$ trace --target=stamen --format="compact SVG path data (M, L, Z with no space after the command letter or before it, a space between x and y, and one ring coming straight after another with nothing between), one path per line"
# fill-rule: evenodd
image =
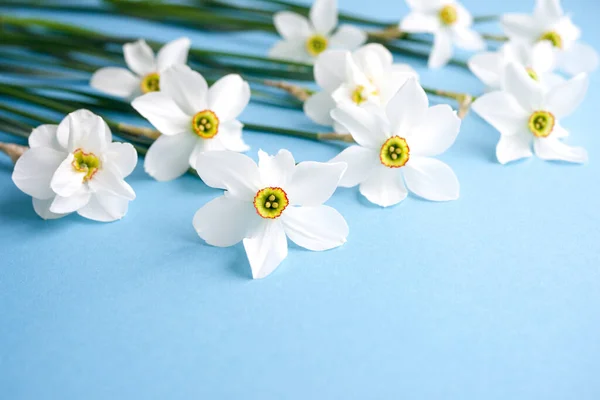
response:
M380 153L380 160L383 165L390 168L399 168L404 166L408 161L410 157L410 149L405 139L398 136L393 136L386 141L381 148Z
M563 41L561 36L555 31L550 31L543 33L538 40L542 41L546 40L551 42L554 47L562 49L563 47Z
M531 68L527 67L526 70L528 74L533 80L538 81L539 81L539 77L537 73Z
M318 56L321 53L327 49L328 45L328 40L324 35L316 34L308 38L306 42L306 48L308 53L314 57Z
M219 126L219 120L216 114L210 110L205 110L198 113L193 117L192 122L192 127L195 133L199 136L204 139L210 139L217 135Z
M451 5L445 5L439 12L439 17L442 24L447 25L452 25L457 21L458 17L457 8Z
M86 153L81 149L76 149L73 153L74 158L71 164L74 170L78 172L85 172L85 175L83 177L83 182L89 181L101 167L101 163L99 158L93 153Z
M268 187L258 191L254 199L254 206L258 214L263 218L270 219L274 219L280 216L289 204L289 201L285 192L280 187Z
M143 78L140 84L141 91L145 94L151 92L155 92L160 90L160 75L157 73L150 73Z
M361 85L358 85L352 93L351 96L352 101L358 105L360 105L366 101L367 101L367 97L363 94L365 88Z
M544 138L549 136L553 131L555 124L555 118L553 114L549 112L545 111L535 111L530 117L528 124L529 129L534 136Z

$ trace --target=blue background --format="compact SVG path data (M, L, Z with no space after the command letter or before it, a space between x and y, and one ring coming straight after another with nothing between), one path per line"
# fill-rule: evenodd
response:
M411 197L396 207L381 210L360 198L356 189L340 189L328 203L342 211L352 229L346 246L319 254L291 246L288 259L268 279L252 281L242 245L224 249L207 246L198 238L191 224L195 210L220 193L190 175L169 183L154 182L139 165L129 180L138 196L121 222L105 224L88 221L75 215L56 221L42 221L33 211L30 199L11 182L12 163L0 155L0 399L312 399L600 399L600 227L600 138L597 121L600 98L600 75L594 73L586 102L564 124L572 133L568 143L587 147L591 160L584 166L545 162L535 158L502 167L493 154L499 134L472 114L467 117L455 146L441 158L453 167L461 182L461 200L442 204ZM125 35L171 40L186 32L196 45L265 54L276 37L260 33L211 35L130 20L53 14L58 18ZM246 133L254 158L259 147L271 152L288 147L299 160L328 160L340 150L340 146L265 134ZM427 72L424 61L411 60L428 86L481 93L482 85L466 71L455 67ZM564 5L584 31L584 40L600 49L599 5L593 0L566 0ZM250 104L242 120L317 130L300 112ZM339 0L342 9L384 19L400 18L408 10L401 0ZM533 10L533 1L512 0L494 1L464 0L474 15ZM484 24L477 29L497 32L494 24Z

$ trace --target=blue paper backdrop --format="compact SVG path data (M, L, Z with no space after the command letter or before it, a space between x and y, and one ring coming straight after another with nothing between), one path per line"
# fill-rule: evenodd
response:
M600 102L600 74L594 74L586 103L564 124L572 133L568 143L586 146L591 160L585 167L545 162L535 158L507 166L498 165L493 154L499 134L472 114L466 119L456 145L442 157L458 174L462 190L460 201L439 204L411 197L395 208L383 209L367 204L354 189L339 190L329 202L344 214L352 230L347 245L333 251L314 253L292 246L287 261L268 279L252 282L242 246L224 249L207 246L196 236L191 221L196 210L219 193L190 175L169 183L154 182L139 165L129 180L138 196L121 222L102 225L74 216L55 221L43 221L35 215L29 198L12 185L9 158L0 155L0 399L454 399L600 399L600 260L599 239L600 211L598 106ZM259 33L216 35L195 33L132 20L53 13L54 17L125 35L169 40L187 33L196 45L265 54L275 37ZM298 160L328 160L340 150L336 145L247 132L254 158L259 147L272 153L283 147L292 150ZM427 72L424 62L414 60L426 86L480 92L483 86L466 71L455 67ZM584 39L600 50L599 4L592 0L565 0L564 5L584 31ZM241 119L296 128L317 129L300 113L251 104ZM339 0L343 9L385 19L400 18L408 10L401 0ZM474 15L533 10L533 1L512 0L494 1L464 0ZM478 28L490 32L498 28L486 23Z

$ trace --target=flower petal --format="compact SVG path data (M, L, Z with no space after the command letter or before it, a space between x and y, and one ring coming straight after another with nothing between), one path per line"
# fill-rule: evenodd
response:
M32 198L32 202L34 210L38 216L45 220L49 220L56 219L66 216L68 214L60 214L54 213L50 211L50 206L54 200L54 196L47 199Z
M549 137L547 138L536 138L534 141L534 151L539 158L546 160L556 160L577 163L585 163L588 159L587 151L582 147L575 147L569 146L556 138Z
M592 47L586 44L578 42L575 42L559 56L559 68L570 75L575 75L581 73L589 73L595 71L600 63L600 59L597 51Z
M432 201L445 201L456 200L459 196L460 188L458 180L452 169L446 164L434 158L422 157L412 157L403 169L403 173L406 184L409 190L419 196Z
M367 179L380 162L378 152L374 150L355 145L353 145L345 149L330 161L330 163L337 163L342 162L347 164L347 168L342 177L338 185L341 187L354 187Z
M154 53L152 50L144 40L139 40L132 43L126 43L123 47L124 58L129 68L139 76L142 77L146 75L157 71L157 67L155 62Z
M496 147L496 155L499 162L503 164L524 158L532 157L531 146L531 136L526 132L522 131L512 135L501 135L500 139Z
M498 52L481 52L483 53L476 54L469 59L468 64L469 68L473 74L489 87L493 89L499 89L501 84L502 62L502 55Z
M496 129L503 135L511 136L515 134L527 124L528 116L513 96L503 91L495 91L484 95L476 99L471 108L482 118Z
M481 35L477 32L468 28L458 27L453 30L453 40L455 45L460 48L472 51L480 51L485 50L486 44Z
M124 217L128 210L129 201L125 198L104 193L97 193L92 195L87 205L77 210L79 215L85 218L101 222L110 222L118 220Z
M436 12L440 7L444 3L454 3L454 1L430 0L406 0L407 4L411 10L415 10L423 12Z
M192 132L191 117L183 112L179 107L174 100L169 97L165 92L151 92L135 99L132 103L132 107L137 111L145 118L158 130L164 135L176 135L185 132Z
M181 37L166 44L160 49L157 55L156 60L158 71L162 72L173 65L183 65L187 63L187 58L191 43L190 39L186 37Z
M219 131L218 136L226 150L234 151L239 152L247 152L250 148L244 141L242 136L243 128L243 124L236 120L232 120L223 123L219 125Z
M278 221L263 221L256 233L252 238L247 238L243 240L244 247L251 267L253 278L258 279L264 278L273 272L287 256L288 252L287 239L282 224Z
M67 115L58 126L56 136L60 146L70 152L80 148L88 152L92 152L98 155L103 153L108 145L112 140L112 135L108 126L102 118L88 110L81 109Z
M525 51L530 53L530 67L539 74L539 73L543 73L550 72L555 69L556 59L556 52L555 52L552 44L548 41L542 41L535 44L532 49L525 49Z
M379 150L380 146L387 140L388 136L389 127L382 121L380 116L373 113L368 110L353 104L345 104L340 104L331 113L332 118L347 129L358 144L365 147Z
M105 67L96 71L91 78L90 85L98 91L122 98L131 98L140 85L140 78L125 68L113 67Z
M539 25L535 19L531 15L510 13L508 14L504 14L501 19L501 24L506 35L513 39L525 41L533 43L539 36Z
M382 75L393 66L393 56L389 50L388 50L382 45L378 43L370 43L361 47L352 54L354 62L370 79L374 79Z
M208 100L209 108L214 111L222 122L236 119L242 112L248 104L250 99L250 87L246 81L236 74L230 74L220 79L211 86L208 93Z
M110 165L104 165L93 177L88 183L88 185L95 193L104 193L122 197L128 200L134 200L136 196L132 187L120 176L120 172L116 170Z
M133 172L138 160L137 152L133 146L129 143L114 142L109 145L106 153L107 161L117 169L121 177L127 177Z
M54 172L50 181L50 186L53 192L60 196L69 197L82 190L83 186L83 179L87 172L79 172L74 169L72 163L74 158L73 154L69 154L68 157L61 162Z
M224 189L228 191L233 195L241 199L253 199L258 190L261 189L260 175L258 167L252 159L245 155L230 151L216 151L214 152L206 152L199 154L196 160L195 167L201 179L210 187Z
M312 57L306 51L305 39L287 39L278 41L269 51L269 58L300 62L312 62Z
M307 38L311 33L310 26L308 20L303 16L293 12L287 11L281 11L274 14L274 24L280 36L286 39L292 39L300 37Z
M46 199L53 197L54 193L51 188L50 183L54 174L65 158L67 154L45 147L35 147L26 151L16 162L12 176L13 181L18 188L25 193L35 198Z
M581 74L563 83L552 88L551 88L547 95L546 101L548 110L552 112L556 118L560 119L573 113L583 100L587 91L589 84L589 77L585 74Z
M286 189L290 203L291 205L313 206L317 206L322 204L328 200L334 193L347 167L347 163L326 163L307 161L299 163L295 168L294 172L287 184Z
M177 135L169 136L160 136L150 147L145 157L144 166L145 171L156 180L161 181L168 181L179 177L185 173L190 166L189 159L196 143L199 139L192 133L183 132Z
M207 109L208 103L208 86L206 81L202 75L185 65L175 65L166 70L162 75L160 80L161 92L165 94L175 102L180 110L188 116L192 116L199 112Z
M337 0L315 0L310 10L310 20L317 32L328 36L338 24L338 19Z
M28 141L29 147L32 148L40 147L49 148L59 151L66 151L66 149L62 148L59 143L57 137L57 131L58 125L48 124L38 126L34 129L29 136Z
M410 78L390 100L386 107L386 114L390 122L391 134L406 137L415 128L420 125L428 108L429 101L425 92L416 79Z
M534 17L538 20L551 22L560 19L564 13L560 4L560 0L536 0L536 6L534 10Z
M371 202L380 206L385 207L391 206L399 203L405 199L408 193L402 180L400 171L396 169L388 168L380 164L374 169L369 177L359 185L359 192Z
M314 74L316 83L327 92L332 93L344 83L346 79L346 60L349 53L348 51L340 50L326 50L317 57L314 67Z
M210 201L197 211L193 219L193 226L200 237L210 245L221 247L228 247L238 243L255 231L261 221L261 217L257 213L252 202L239 200L228 196L220 196Z
M321 91L311 96L304 102L303 109L305 114L314 122L321 125L330 126L333 124L333 120L331 116L331 112L336 106L336 102L329 93L325 91Z
M435 156L444 153L455 141L460 129L461 124L461 120L448 104L440 104L427 109L421 123L407 139L411 154L422 156Z
M331 47L336 48L348 50L353 50L359 47L366 42L367 38L367 34L362 30L354 26L344 24L339 26L335 33L331 36L329 41Z
M261 150L258 153L259 160L258 165L262 185L267 186L285 188L288 184L289 179L291 178L296 168L296 164L292 153L282 148L276 155L272 156Z
M444 66L448 63L452 56L452 42L450 34L444 31L436 33L434 37L434 42L428 62L428 67L432 69L436 69Z
M59 195L56 196L50 206L49 211L56 214L65 214L69 213L74 212L86 206L91 198L91 193L84 188L82 188L79 191L67 197L63 197Z
M413 11L403 18L400 24L400 30L402 31L416 33L430 33L437 32L440 27L440 23L438 18L433 15L425 13L418 11Z
M349 233L349 228L344 218L338 211L331 207L324 205L320 205L315 207L290 207L286 209L282 216L282 221L284 230L289 239L298 245L309 250L316 251L322 251L332 249L341 246L347 241L347 237Z

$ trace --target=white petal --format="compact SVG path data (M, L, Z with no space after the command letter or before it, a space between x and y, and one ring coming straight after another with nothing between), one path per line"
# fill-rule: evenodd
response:
M309 23L305 17L293 12L285 11L274 13L274 24L280 36L286 39L291 39L299 37L306 37L310 35L311 31Z
M182 37L165 44L159 51L156 58L157 68L161 72L173 65L186 64L189 50L191 45L190 39L186 37Z
M527 124L529 116L521 107L514 97L507 93L502 91L495 91L484 95L476 99L471 108L482 118L496 129L503 135L514 135Z
M244 141L242 137L243 124L236 120L232 120L226 122L219 125L219 130L218 137L226 150L234 151L239 152L247 152L250 148Z
M548 92L546 100L547 109L553 113L555 117L559 119L568 116L573 113L583 100L587 91L589 84L589 77L585 74L581 74L562 84L555 86Z
M379 78L374 80L375 84L379 89L380 100L383 105L387 104L391 99L409 79L415 79L418 81L419 77L415 70L405 64L395 64Z
M471 29L465 28L460 28L458 27L453 30L453 39L456 46L463 49L474 51L481 51L486 48L486 44L481 35L477 32Z
M469 11L462 5L451 0L451 1L446 2L451 4L456 9L457 15L457 20L453 26L453 27L458 28L467 28L471 26L473 22L473 19Z
M461 120L448 104L441 104L428 108L420 124L407 139L411 154L422 156L435 156L444 153L455 141L460 129L461 124Z
M96 71L91 78L90 85L98 91L122 98L131 98L136 91L140 86L140 78L125 68L113 67L105 67Z
M428 67L432 69L440 68L444 66L448 63L452 56L452 43L450 34L444 31L442 31L435 34L433 47L428 61Z
M230 74L220 79L211 86L208 93L208 100L209 108L216 113L220 121L224 122L236 119L249 103L250 97L250 88L247 82L242 79L238 74Z
M349 51L337 50L327 50L320 54L316 60L314 67L315 82L327 92L331 93L346 81L346 59L349 54Z
M60 214L54 213L50 211L50 207L53 201L54 201L54 197L51 197L47 199L43 199L33 198L32 202L35 213L43 219L48 220L57 219L63 217L68 214Z
M251 201L243 201L227 196L220 196L210 201L197 211L193 219L193 225L198 235L210 245L221 247L228 247L238 243L255 231L258 225L261 221L261 217L257 213Z
M303 109L306 115L314 122L321 125L330 126L333 124L333 120L331 116L331 111L337 106L331 95L325 91L321 91L311 96L304 102Z
M456 200L459 196L460 188L458 180L452 169L446 164L434 158L422 157L412 157L402 170L406 184L409 190L419 196L432 201L445 201Z
M261 188L260 176L258 167L252 159L245 155L230 151L221 151L217 152L206 152L199 154L196 160L195 167L202 180L209 186L227 190L233 195L242 199L253 199L257 192Z
M67 150L61 147L58 141L57 135L57 131L58 125L47 124L41 125L34 129L29 136L28 143L30 148L42 147L49 148L59 151L65 151Z
M391 135L398 135L405 137L416 127L421 124L427 110L429 102L425 92L416 79L411 78L402 86L395 96L391 98L386 107L386 114L390 122Z
M577 163L585 163L588 159L587 151L581 147L575 147L569 146L556 138L549 137L547 138L536 138L534 141L534 151L539 158L547 160L556 160Z
M310 20L316 31L322 34L327 35L337 26L338 22L337 0L315 0L310 10Z
M295 243L300 246L309 250L316 251L322 251L332 249L341 246L347 241L347 237L349 233L349 228L344 218L338 211L331 207L324 205L313 207L291 207L287 208L281 218L286 235Z
M496 155L499 162L503 164L524 158L532 157L531 146L531 136L526 132L522 131L510 136L502 135L496 147Z
M82 188L83 189L67 197L63 197L59 195L55 197L50 207L49 211L56 214L65 214L69 213L74 212L86 206L91 198L91 193L88 191Z
M269 51L269 58L301 62L305 62L308 60L312 60L312 56L309 55L306 50L306 39L287 39L278 41Z
M112 135L109 128L102 118L88 110L81 109L67 115L61 122L57 129L57 139L61 147L66 149L70 152L80 148L87 152L92 152L98 155L102 154L105 150L108 144L112 142Z
M523 67L511 62L507 65L505 70L503 87L508 93L512 95L525 111L530 112L541 109L543 105L543 88L539 83L530 77L528 73Z
M531 54L530 56L531 62L530 67L539 74L540 73L550 72L554 69L556 62L556 53L554 49L552 44L548 41L543 41L535 44L532 49L529 50Z
M284 188L286 187L296 168L296 164L293 155L288 150L282 149L276 155L272 156L261 150L259 150L258 155L259 159L258 166L262 185L267 186Z
M372 79L376 78L387 70L392 67L393 61L393 56L389 50L388 50L382 45L378 43L370 43L361 47L352 54L354 61L359 68L364 71L367 76Z
M208 86L206 81L202 75L185 65L176 65L166 70L162 75L160 83L161 87L161 92L165 94L175 102L180 110L188 116L192 116L199 112L207 109L208 101Z
M59 152L53 149L45 147L38 147L27 150L16 162L12 176L13 181L18 188L25 193L35 198L46 199L53 197L54 193L51 188L50 184L53 174L61 164L67 155L66 153Z
M77 210L79 215L85 218L101 222L110 222L118 220L124 217L128 210L129 201L126 199L121 197L103 193L101 194L97 193L92 195L87 205Z
M586 44L578 42L575 42L566 50L560 55L559 66L562 70L571 75L575 75L581 73L589 73L595 71L598 67L600 60L598 53L594 48Z
M141 77L150 73L157 72L157 68L154 57L154 53L152 50L144 40L139 40L132 43L126 43L123 47L123 51L126 62L129 68Z
M129 143L114 142L108 145L106 154L107 160L113 166L118 169L121 177L127 177L133 172L138 160L137 152L133 146Z
M145 118L158 130L164 135L176 135L185 132L192 132L192 121L190 116L185 114L171 98L165 92L151 92L135 99L132 103L132 107L137 111Z
M339 27L336 31L331 37L329 41L330 47L348 50L353 50L359 47L366 42L367 38L367 34L362 30L356 27L349 25L344 24L339 26Z
M440 29L440 24L439 19L432 15L417 11L415 11L410 13L405 17L402 20L400 24L400 30L402 31L416 33L431 33L436 32Z
M349 131L356 142L361 146L378 150L388 137L387 134L390 128L381 120L380 116L354 104L339 104L337 108L332 111L331 115L334 120L344 126Z
M247 238L243 240L244 247L251 267L253 278L258 279L264 278L273 272L286 257L288 253L287 240L282 224L278 221L267 221L262 223L256 235L251 238Z
M189 159L196 143L199 139L192 133L181 133L181 134L170 136L160 136L150 147L145 157L144 166L145 171L156 180L161 181L168 181L177 178L185 173L190 166Z
M375 168L367 179L361 183L359 187L360 193L364 196L371 202L380 206L385 207L391 206L399 203L405 199L408 193L403 181L399 170L380 165Z
M423 12L435 12L445 3L455 3L451 0L447 1L443 0L406 0L407 5L409 6L411 10L415 10Z
M524 14L515 14L512 13L508 14L504 14L501 19L502 26L505 34L512 38L532 43L536 41L540 34L538 26L535 19L532 16Z
M127 184L123 178L119 176L120 172L116 170L110 165L104 165L93 177L88 183L89 187L95 192L100 193L104 193L122 197L128 200L135 200L135 193L129 184Z
M62 161L54 172L50 182L50 186L54 192L60 196L67 197L71 196L82 189L83 185L83 179L86 173L77 171L73 168L72 164L74 157L71 153L67 158Z
M294 172L286 186L287 194L291 205L313 206L317 206L322 204L328 200L334 193L343 174L347 168L347 164L342 162L338 163L324 163L309 161L298 163Z
M482 52L471 57L468 62L469 68L473 74L489 87L493 89L499 89L501 84L502 62L502 55L497 52Z
M536 6L534 10L534 17L539 20L551 22L559 19L564 14L560 4L560 0L536 0Z
M364 181L370 176L374 169L380 162L378 152L374 150L355 145L353 145L345 149L330 161L330 163L337 163L342 162L347 164L347 168L342 177L339 183L339 187L352 187L357 185Z

